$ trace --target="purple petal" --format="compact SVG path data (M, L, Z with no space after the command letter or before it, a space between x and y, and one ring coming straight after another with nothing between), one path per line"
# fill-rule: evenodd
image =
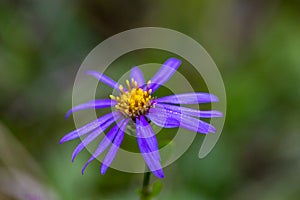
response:
M156 138L151 127L150 127L148 123L144 118L145 117L141 116L141 122L138 118L136 121L136 129L138 145L142 155L146 163L149 168L153 173L153 174L159 178L163 178L165 176L164 175L161 164L160 163L160 157L157 144Z
M67 118L74 112L82 110L94 108L96 109L108 107L113 106L117 104L117 102L109 99L104 99L102 100L94 100L78 105L74 107L70 110L67 112L66 117Z
M115 137L120 127L120 125L124 123L126 119L123 119L112 128L105 136L91 157L86 163L82 169L82 174L84 174L84 172L89 163L91 162L105 151L106 148L111 144Z
M116 117L118 118L112 118L101 125L86 137L83 139L81 143L77 146L73 152L72 157L72 162L73 162L76 156L89 144L104 131L116 120L121 116Z
M178 104L193 104L204 103L217 102L218 100L219 99L215 96L211 94L207 93L201 93L197 92L199 93L190 93L178 94L162 97L155 100L157 103L161 103Z
M93 76L99 80L100 81L115 89L119 90L119 84L107 76L97 71L92 71L90 70L85 73L88 75L89 75Z
M159 70L151 79L151 84L149 88L152 89L152 93L153 92L157 89L163 84L170 79L180 65L181 63L181 61L175 58L171 58L165 61L165 62Z
M131 76L131 80L133 78L137 83L139 87L143 86L145 83L144 77L142 72L141 71L138 67L133 67L131 71L130 78Z
M206 134L210 132L213 133L217 130L213 127L213 126L208 123L198 119L191 117L187 115L182 114L178 112L167 110L158 108L154 108L151 110L156 110L154 111L158 113L160 112L165 115L166 115L170 118L172 118L178 121L179 122L179 126L186 129L196 132Z
M179 125L180 123L175 119L166 114L165 114L163 110L159 110L151 108L149 111L150 112L146 115L152 122L161 127L168 128L172 128L179 127Z
M124 123L123 123L118 131L117 135L116 136L114 139L113 143L104 160L101 169L101 174L104 174L111 163L115 157L116 154L122 142L124 135L125 130L128 122L128 119L126 119Z
M60 140L60 144L61 144L68 141L78 138L84 135L98 127L102 124L109 120L115 116L117 116L120 114L117 112L114 112L107 114L97 119L92 122L91 122L86 125L67 134Z
M155 155L158 160L161 160L158 150L158 145L157 141L156 136L153 131L151 127L144 117L142 116L141 116L139 121L139 125L137 125L137 128L140 128L140 135L137 135L140 139L145 140L149 147L149 151L152 152L156 152Z
M173 111L181 113L186 115L198 117L203 118L208 118L221 117L224 115L220 112L215 110L203 111L190 108L183 107L172 105L166 104L162 104L158 103L157 105L156 103L156 107L158 107Z

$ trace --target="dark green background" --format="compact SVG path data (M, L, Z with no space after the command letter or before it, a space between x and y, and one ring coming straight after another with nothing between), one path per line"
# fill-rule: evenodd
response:
M1 0L0 5L0 162L0 199L38 199L42 197L28 186L53 191L59 199L137 199L135 190L141 186L142 174L128 174L109 169L105 176L100 176L99 169L100 164L97 160L88 167L85 175L81 176L81 168L90 155L87 151L82 152L73 164L70 162L72 152L79 140L62 145L58 144L60 138L66 133L74 129L73 120L64 121L64 114L71 107L73 82L78 68L89 51L106 38L127 29L145 26L156 26L169 28L185 33L203 45L217 64L224 80L227 93L228 109L225 127L218 143L209 156L202 160L198 160L198 151L204 135L198 135L189 150L177 161L165 169L164 189L158 199L248 200L296 200L300 198L300 136L299 132L300 108L300 1L288 1L230 0L226 1L208 0L182 1L178 0L152 1L123 0L113 1L55 0L51 1L27 0ZM134 63L163 62L169 55L158 51L144 51L118 60L125 68L119 67L118 74L122 73ZM205 90L205 85L197 86L203 81L196 77L190 80L194 87ZM16 172L22 173L21 179L16 178ZM189 74L181 67L180 72L185 75ZM19 186L23 179L28 185ZM7 188L13 188L10 194ZM34 180L35 185L27 180Z

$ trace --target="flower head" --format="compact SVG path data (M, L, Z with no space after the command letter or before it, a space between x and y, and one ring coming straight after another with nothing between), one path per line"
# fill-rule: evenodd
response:
M112 95L109 95L111 99L117 102L117 105L114 107L118 110L125 116L130 118L135 121L139 116L147 114L150 108L153 107L153 98L151 95L152 89L149 89L149 84L150 86L151 81L148 82L146 89L143 89L139 87L136 81L132 77L131 81L131 85L127 79L126 82L128 89L126 92L121 84L119 87L121 94L122 95L116 97Z
M82 172L83 173L88 164L102 153L110 146L111 146L102 164L101 173L104 174L114 158L122 142L127 125L131 124L135 125L137 142L141 153L149 169L159 178L163 178L164 174L162 168L160 155L158 149L158 143L155 134L150 125L152 123L165 128L172 128L179 127L203 134L214 133L216 130L212 125L197 118L203 118L222 117L222 112L210 110L206 111L198 110L178 106L178 104L194 104L215 102L219 99L210 93L188 93L172 95L158 98L152 94L172 76L180 65L181 61L175 58L169 58L163 65L157 73L145 84L144 78L142 73L137 66L131 70L130 81L126 79L126 88L116 82L103 74L96 71L88 71L87 74L95 77L100 81L119 91L119 96L110 95L110 99L95 100L76 106L67 112L67 117L76 111L93 108L102 108L114 106L116 110L91 122L80 128L69 133L62 138L60 142L62 143L87 135L75 149L72 156L73 162L78 153L113 124L115 124L108 132L98 146L92 156L83 167Z

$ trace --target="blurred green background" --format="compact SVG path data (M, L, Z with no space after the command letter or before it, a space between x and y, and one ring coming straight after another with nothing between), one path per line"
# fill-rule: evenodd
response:
M175 0L151 1L141 0L91 1L79 0L75 1L65 0L42 1L36 0L0 0L0 200L23 199L29 200L46 199L82 199L86 200L101 199L138 199L135 190L141 186L142 174L128 174L109 169L105 176L101 176L99 172L100 163L96 160L89 167L85 175L81 176L81 168L90 155L87 151L80 154L74 163L71 163L71 153L79 141L59 145L59 139L66 133L74 129L73 120L64 120L64 113L71 107L73 82L79 66L88 53L103 40L115 34L128 29L146 26L156 26L170 28L186 34L198 41L210 54L218 66L224 80L227 93L228 108L226 122L221 138L212 152L203 160L198 160L198 151L204 135L198 135L189 149L180 159L165 169L164 188L158 199L217 200L221 199L236 200L300 200L300 88L300 2L295 0L280 1L238 0L219 1L213 0L195 0L185 1ZM161 62L168 58L155 52L147 52L123 62L128 67L128 63ZM192 84L197 84L198 79L191 79ZM124 71L121 67L119 73Z

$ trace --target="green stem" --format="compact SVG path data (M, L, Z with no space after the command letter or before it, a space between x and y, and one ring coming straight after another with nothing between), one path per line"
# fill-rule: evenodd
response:
M150 194L151 196L150 180L150 178L151 172L148 171L144 173L143 185L141 193L141 200L150 200L151 198Z

